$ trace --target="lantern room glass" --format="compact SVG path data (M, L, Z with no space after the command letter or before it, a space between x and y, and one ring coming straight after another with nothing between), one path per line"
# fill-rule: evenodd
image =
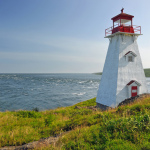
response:
M113 21L113 26L114 28L118 26L132 26L132 20L120 19L116 21L114 23Z

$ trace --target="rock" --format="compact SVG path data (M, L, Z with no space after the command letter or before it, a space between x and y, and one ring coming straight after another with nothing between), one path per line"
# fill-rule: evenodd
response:
M150 97L150 93L145 93L143 94L137 95L137 96L126 99L120 103L119 103L118 107L124 105L128 105L126 104L132 103L137 100L147 97Z
M21 146L12 146L0 148L0 150L26 150L38 148L50 145L50 144L54 144L54 146L57 141L58 141L59 137L60 136L52 136L54 137L50 137L42 139L41 139L38 141L31 142L23 145Z

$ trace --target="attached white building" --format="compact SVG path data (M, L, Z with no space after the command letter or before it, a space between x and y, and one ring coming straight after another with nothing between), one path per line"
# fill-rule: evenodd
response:
M140 94L148 92L146 84L146 81L144 72L138 47L137 42L137 37L142 34L141 33L141 27L139 26L133 26L132 23L132 18L135 17L128 14L123 13L123 9L122 9L120 14L112 18L113 22L113 27L106 29L105 34L105 38L109 38L109 45L102 76L99 87L96 100L97 104L100 108L105 109L108 107L115 107L121 102L128 98L133 97Z

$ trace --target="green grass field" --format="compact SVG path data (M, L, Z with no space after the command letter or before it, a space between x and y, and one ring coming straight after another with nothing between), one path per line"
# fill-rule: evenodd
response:
M146 69L144 69L145 75L146 77L150 77L150 68Z
M145 75L146 77L150 77L150 68L146 68L148 69L144 69ZM102 72L97 72L99 73L95 73L93 74L102 75Z
M49 149L60 150L58 149L67 150L118 150L150 150L150 97L146 97L143 99L138 101L131 104L114 109L105 111L103 112L99 110L90 109L89 105L90 106L96 106L95 98L77 104L72 106L59 108L52 110L43 111L39 112L34 111L0 112L0 147L15 145L15 146L20 145L34 141L44 138L52 136L57 135L64 132L65 134L58 140L57 144L46 147L40 148L44 150Z

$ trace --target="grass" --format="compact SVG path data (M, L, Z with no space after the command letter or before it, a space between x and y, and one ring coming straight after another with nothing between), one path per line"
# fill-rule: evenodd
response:
M144 69L144 72L146 77L150 77L150 68L146 68L148 69ZM97 72L99 73L93 73L97 75L102 75L102 72Z
M145 75L146 77L150 77L150 68L146 69L144 69Z
M59 140L55 145L51 145L47 147L39 148L44 150L48 149L52 149L56 150L60 149L65 150L74 150L79 149L92 150L122 150L126 149L135 150L150 150L150 97L147 97L135 102L131 104L106 111L103 112L99 110L89 109L89 106L96 106L95 98L82 102L72 106L59 108L53 110L41 111L42 112L34 111L0 112L0 147L15 145L15 146L24 144L30 142L34 141L51 136L57 135L61 133L66 132Z

